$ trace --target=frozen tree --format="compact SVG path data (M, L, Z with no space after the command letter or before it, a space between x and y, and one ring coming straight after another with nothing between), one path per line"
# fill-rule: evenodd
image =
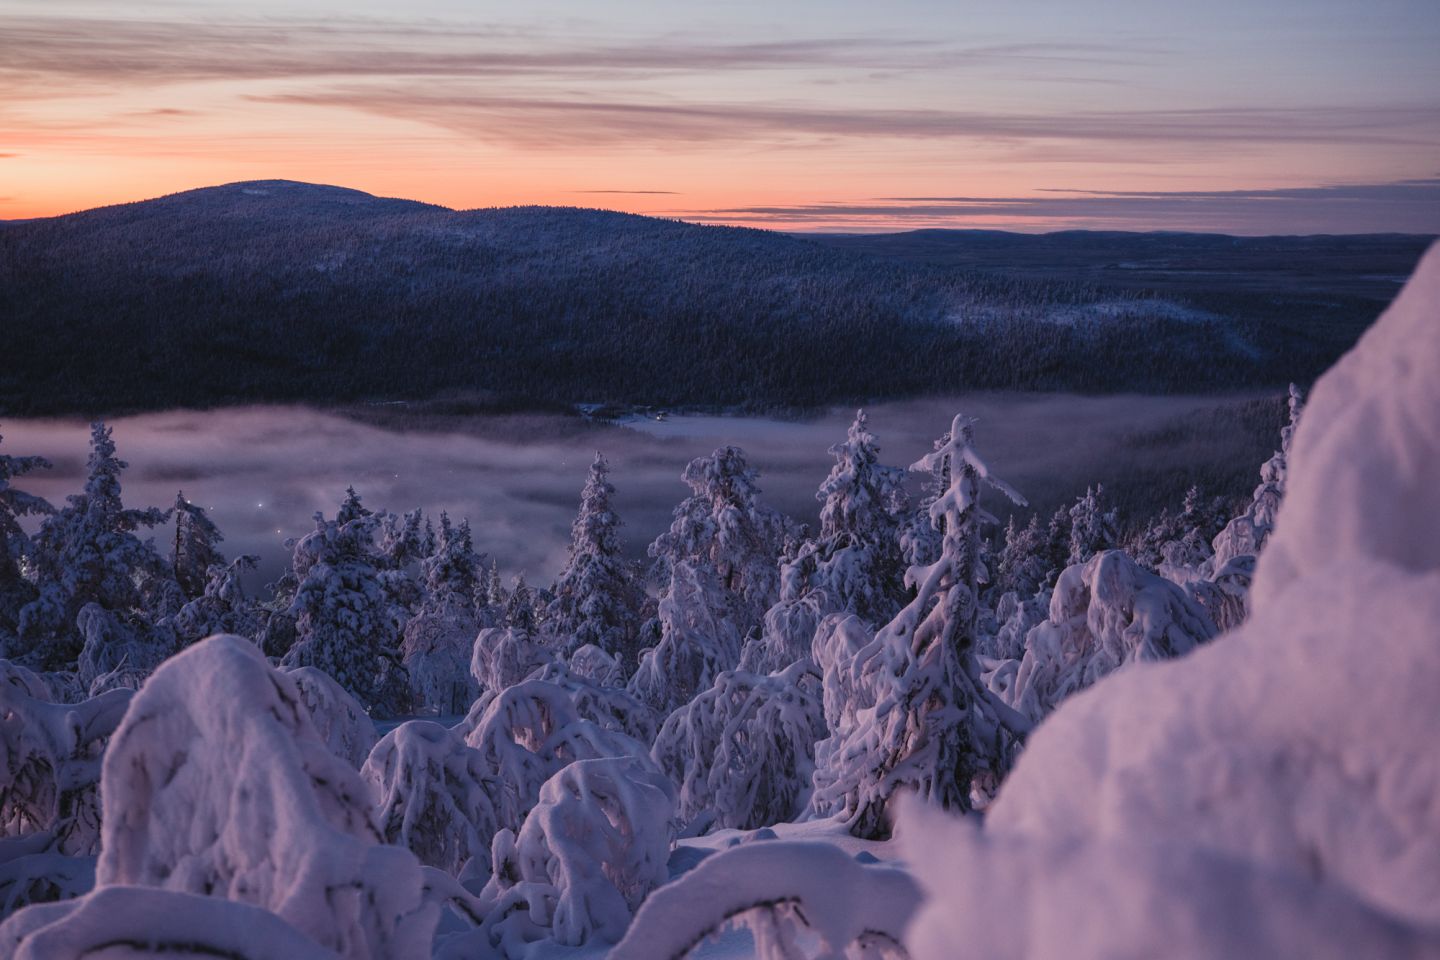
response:
M528 631L505 628L488 628L481 631L474 641L470 666L470 674L482 695L495 695L528 677L541 667L554 659L554 653Z
M343 525L352 521L373 516L372 512L361 503L361 498L352 485L347 488L345 497L337 513L336 522Z
M259 557L251 555L241 555L228 564L210 566L208 571L203 594L187 603L175 616L173 622L179 645L188 645L216 633L230 633L254 639L260 636L262 617L258 603L246 594L242 581L243 575L256 569Z
M430 556L434 550L433 534L428 528L421 510L417 508L402 515L387 512L381 515L377 540L377 550L385 567L394 570L401 570Z
M182 491L177 493L171 514L175 527L171 557L171 564L175 579L188 599L192 600L202 595L209 579L210 566L224 565L224 559L216 545L225 538L202 507L186 499Z
M20 611L21 642L27 647L26 660L47 669L62 668L74 662L85 640L77 622L81 609L92 603L118 616L133 632L143 631L147 615L145 582L172 581L168 567L149 541L139 540L134 531L164 522L166 513L157 509L129 510L122 504L120 476L128 464L116 457L110 429L98 422L92 425L88 475L83 493L70 496L65 507L45 519L35 540L34 565L38 596Z
M135 697L105 753L101 789L104 808L96 895L124 885L240 902L274 914L315 943L353 960L404 960L428 955L439 908L424 900L421 867L410 852L384 843L372 817L370 792L356 771L329 751L317 733L294 680L269 666L255 644L238 637L217 636L188 648L162 665Z
M479 936L508 956L541 939L565 946L619 942L630 924L631 916L653 889L668 881L667 865L673 836L669 828L674 802L673 785L643 757L609 757L577 761L557 771L540 789L537 803L516 835L507 829L497 834L493 852L493 877L482 898L492 903Z
M295 546L293 565L299 581L289 612L295 619L297 639L282 658L286 667L315 666L329 674L373 712L382 716L404 715L410 706L409 682L401 660L393 622L389 616L386 597L370 552L374 522L365 514L348 521L328 521L316 513L316 529Z
M1012 592L1024 597L1031 597L1044 586L1051 572L1046 558L1047 542L1046 532L1041 526L1038 514L1033 513L1027 525L1021 528L1012 514L1005 531L1003 547L999 554L991 586L991 596L1001 596Z
M422 862L458 877L477 874L482 879L488 874L491 839L498 826L491 796L495 789L494 776L480 754L449 729L432 721L412 720L399 725L384 736L373 749L361 770L361 777L373 787L379 799L378 819L386 841L408 848Z
M758 472L749 466L741 449L729 445L690 462L681 475L693 493L675 509L671 527L650 545L649 552L662 579L668 577L682 564L709 574L725 593L712 599L728 595L727 610L722 615L731 620L742 638L759 624L779 593L776 561L790 527L782 516L759 502Z
M8 653L19 622L21 609L35 598L35 590L24 575L23 567L31 561L32 548L31 540L20 525L20 517L43 516L54 513L54 508L42 498L22 491L13 485L14 479L37 469L47 469L52 465L43 458L34 456L20 457L0 454L0 653Z
M1217 633L1213 620L1175 584L1143 569L1119 550L1101 552L1087 562L1067 568L1058 579L1052 595L1048 619L1032 628L1026 637L1025 648L1008 701L1036 723L1053 710L1060 701L1128 663L1169 659L1185 654Z
M879 449L863 411L858 411L844 442L831 447L829 453L837 460L816 495L822 502L814 585L828 597L832 610L852 612L875 623L890 619L903 602L902 579L903 567L899 538L909 507L904 485L904 470L879 464Z
M324 671L308 666L285 670L297 688L300 699L306 708L317 733L330 751L357 769L363 765L378 738L375 725L361 704Z
M81 609L75 620L83 642L76 666L76 678L80 686L92 697L113 688L137 689L155 668L179 647L173 626L167 620L153 626L135 614L117 614L91 602Z
M534 632L537 625L535 597L528 585L522 572L515 577L506 598L503 610L503 621L507 628L527 633Z
M807 658L774 675L759 676L741 671L720 673L712 687L669 715L660 730L650 754L658 765L679 787L677 818L691 832L704 832L710 828L754 829L798 818L807 806L814 767L814 744L826 734L820 688L820 674Z
M562 650L567 653L586 645L593 645L620 661L623 669L632 669L637 657L636 645L642 597L630 564L622 557L618 535L620 521L610 502L615 490L608 478L608 465L598 451L581 495L580 508L572 527L569 557L555 585L546 631L556 636Z
M462 713L480 692L468 670L480 623L474 607L475 590L483 571L483 558L474 551L468 520L454 526L443 512L433 553L421 562L425 583L425 596L418 613L406 623L402 651L417 706L444 714Z
M816 960L845 957L869 960L901 960L908 956L902 944L910 920L922 903L922 890L904 869L872 862L868 864L829 843L772 840L739 845L708 857L692 870L655 891L640 910L625 937L608 956L608 960L648 960L655 957L684 958L729 928L749 928L757 960ZM952 954L962 939L950 941Z
M814 632L821 618L832 612L853 612L872 622L884 622L894 615L903 601L901 533L910 511L904 487L904 470L879 464L878 448L863 411L858 412L845 441L829 449L836 462L816 495L822 502L819 535L788 550L780 569L780 600L767 611L761 638L746 645L742 667L753 672L776 672L809 655Z
M567 658L567 664L574 674L605 686L623 686L625 679L624 667L618 659L594 645L585 645L572 652Z
M986 516L977 503L983 481L1023 506L1024 498L991 473L973 448L973 419L958 414L953 421L950 440L911 469L933 470L944 460L951 487L929 507L933 522L944 531L942 553L932 565L912 568L905 577L916 597L859 652L849 666L852 688L866 688L865 699L873 705L854 712L852 721L831 732L833 743L817 753L826 761L815 772L816 810L835 810L856 837L883 837L889 832L890 804L897 791L914 790L930 803L968 811L973 805L972 793L986 794L997 785L1013 754L1013 745L1030 726L983 685L974 649L979 608L976 585L982 580L979 526Z
M677 561L670 565L670 584L659 602L658 621L661 635L659 643L641 656L638 668L629 681L629 691L663 717L711 686L718 674L737 665L740 653L740 638L735 620L725 615L730 606L726 591L717 584L710 570Z
M0 836L11 837L44 833L48 847L64 855L94 855L100 839L100 765L103 749L125 713L131 694L129 690L114 690L77 704L52 704L40 679L20 666L0 660Z
M515 831L536 802L541 785L564 765L578 760L606 756L647 756L646 747L618 730L609 730L581 717L568 692L557 684L532 679L510 686L491 699L464 738L467 745L479 751L496 784L491 796L498 824Z
M555 661L544 665L533 674L534 679L556 685L567 693L578 715L604 729L621 732L647 746L655 740L657 719L653 711L623 688L598 682L578 672L570 662Z
M1086 491L1069 510L1069 549L1066 561L1067 566L1085 562L1097 553L1117 546L1119 539L1116 514L1113 510L1105 511L1103 501L1103 487L1097 484Z
M59 851L56 839L49 831L0 839L0 921L29 905L72 899L88 892L94 885L95 861L94 856L70 856ZM8 944L0 936L0 951Z

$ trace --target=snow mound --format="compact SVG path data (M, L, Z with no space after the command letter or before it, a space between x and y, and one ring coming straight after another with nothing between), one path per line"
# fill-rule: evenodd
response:
M1440 932L1413 929L1368 906L1322 878L1277 871L1196 847L1128 840L1093 841L1033 840L980 832L968 823L916 804L901 813L901 847L929 897L906 932L906 943L914 960L953 960L961 943L966 955L997 960L1176 957L1188 960L1271 960L1282 956L1314 960L1433 958L1440 954Z
M372 819L370 791L354 769L329 752L314 726L295 681L269 666L257 646L243 638L221 634L190 648L163 664L134 698L105 755L102 779L103 817L97 896L112 886L139 886L226 899L270 911L312 941L354 960L421 957L428 952L439 909L422 898L423 879L419 865L410 852L385 845ZM96 904L82 909L109 913ZM206 915L224 912L207 906Z
M1288 470L1286 495L1277 520L1277 531L1268 542L1256 573L1252 605L1261 606L1274 601L1287 585L1332 563L1363 557L1377 558L1414 573L1440 567L1440 380L1440 244L1428 252L1399 296L1352 350L1316 383L1294 439Z

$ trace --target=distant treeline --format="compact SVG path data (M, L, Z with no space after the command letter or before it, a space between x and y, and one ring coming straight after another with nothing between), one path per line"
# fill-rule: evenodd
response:
M1269 315L1289 309L1268 300L1253 316L1203 309L1172 296L1060 278L1032 278L875 256L774 233L688 224L593 210L531 207L463 212L333 188L269 181L214 188L0 228L0 415L110 411L262 401L344 401L463 394L541 405L583 400L676 405L804 405L980 389L1173 392L1309 382L1358 336L1384 303L1325 319L1326 335L1312 338Z

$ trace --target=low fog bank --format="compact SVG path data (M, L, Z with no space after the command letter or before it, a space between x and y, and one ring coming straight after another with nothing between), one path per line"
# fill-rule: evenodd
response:
M351 484L371 509L442 511L472 520L477 547L491 553L509 575L524 571L533 583L552 579L563 562L578 495L593 454L600 449L610 461L628 550L636 557L669 522L672 508L689 492L678 476L687 461L726 443L740 444L761 473L761 486L769 503L811 524L819 513L814 493L832 463L826 448L843 438L854 411L837 409L801 422L747 417L686 416L608 424L549 414L426 418L422 428L297 407L255 407L140 415L111 420L119 452L132 466L123 479L127 506L170 506L177 490L208 509L226 536L225 553L257 553L265 580L274 579L288 555L282 541L311 530L317 509L331 515ZM977 444L992 466L1046 514L1094 482L1104 483L1127 521L1179 500L1192 481L1215 493L1247 495L1258 479L1258 467L1277 443L1282 407L1278 396L1255 394L1199 397L1075 396L1049 394L982 394L874 405L867 410L886 462L903 466L924 455L958 410L979 417ZM69 420L10 420L0 423L4 454L46 456L56 468L25 478L21 486L58 504L82 485L88 437L86 424Z

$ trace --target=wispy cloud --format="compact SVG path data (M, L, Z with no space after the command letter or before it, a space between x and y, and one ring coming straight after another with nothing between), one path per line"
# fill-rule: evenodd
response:
M1440 105L1286 108L1249 107L1172 110L1096 110L1046 114L929 109L853 109L789 103L708 103L625 100L554 96L510 96L490 94L481 88L439 85L385 86L365 84L252 97L261 102L348 108L390 117L422 121L482 139L531 146L567 146L603 143L645 147L657 143L814 137L925 139L967 139L998 142L1042 140L1123 143L1343 143L1440 145Z
M676 191L662 190L635 190L613 189L590 189L588 190L572 190L571 193L580 194L608 194L631 195L679 195Z
M749 206L703 211L672 211L675 215L699 222L736 223L796 230L837 229L885 230L1006 225L1046 229L1071 228L1208 230L1231 233L1275 233L1278 225L1293 233L1357 232L1395 232L1440 235L1440 177L1376 183L1211 191L1116 191L1040 188L1038 197L984 197L970 196L898 197L852 202L841 201L792 205Z

